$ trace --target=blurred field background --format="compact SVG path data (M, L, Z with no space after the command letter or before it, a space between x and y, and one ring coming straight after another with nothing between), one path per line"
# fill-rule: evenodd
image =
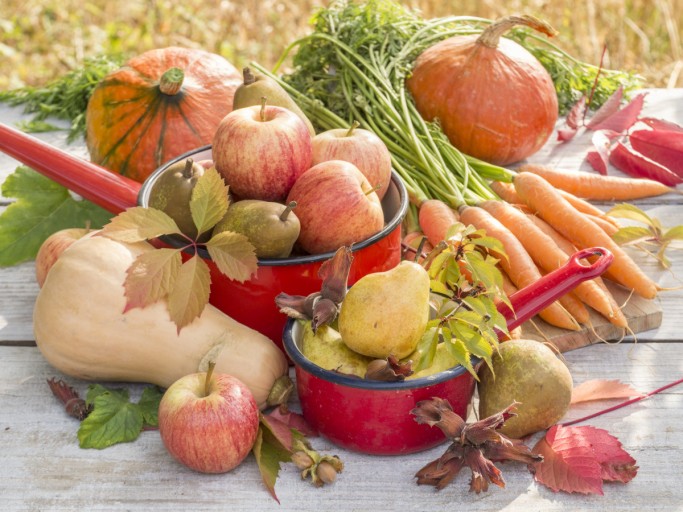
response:
M316 8L330 2L305 0L159 0L0 0L0 91L29 85L41 86L80 66L84 58L104 53L133 56L149 49L175 45L202 48L222 55L239 67L253 59L270 68L287 44L307 33L309 18ZM683 87L683 0L403 0L402 4L419 10L428 18L449 15L473 15L494 19L510 13L529 13L549 21L559 32L556 43L582 61L597 64L606 45L605 67L638 73L645 78L645 85L651 87Z

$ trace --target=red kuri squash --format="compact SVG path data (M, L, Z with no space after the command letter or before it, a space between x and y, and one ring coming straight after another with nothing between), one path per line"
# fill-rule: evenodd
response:
M190 150L210 143L219 123L232 109L234 92L242 82L242 75L234 66L221 56L201 50L176 47L150 50L130 60L122 67L106 76L93 91L86 112L86 140L91 159L95 163L140 182L162 164Z
M488 27L479 35L453 36L426 49L417 59L411 76L407 81L408 88L422 117L428 120L438 119L444 132L455 147L467 154L498 165L505 165L524 159L539 150L553 132L558 116L558 102L553 82L548 72L532 54L520 45L501 36L516 25L526 25L549 35L554 35L554 29L545 23L530 16L512 16L501 19Z

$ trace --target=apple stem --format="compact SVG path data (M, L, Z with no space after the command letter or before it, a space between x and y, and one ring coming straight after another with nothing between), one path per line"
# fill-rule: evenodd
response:
M347 132L345 136L348 137L352 136L355 129L359 127L360 125L361 124L357 121L354 121L351 126Z
M244 85L248 85L253 84L256 80L255 76L254 76L249 67L245 67L244 69L243 67L243 81Z
M372 192L376 192L377 190L381 189L381 184L378 184L376 185L367 191L365 193L366 196L370 195Z
M287 221L289 215L292 210L297 206L297 202L295 201L291 201L286 207L283 211L279 218L283 222Z
M261 103L260 118L262 122L266 122L266 115L265 111L266 107L267 99L264 95L262 98L261 96Z
M216 363L215 361L209 361L208 366L208 367L205 378L204 389L204 396L208 396L210 394L211 380L212 376Z
M193 170L193 166L194 162L192 158L187 158L185 162L185 167L183 171L183 177L187 179L188 179L192 178L194 174Z

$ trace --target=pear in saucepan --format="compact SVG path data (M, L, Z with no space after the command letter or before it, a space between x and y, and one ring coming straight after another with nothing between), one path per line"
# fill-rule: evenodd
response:
M294 113L304 121L308 128L311 136L315 136L315 131L311 122L289 94L273 79L268 76L257 72L253 72L250 68L246 67L243 70L243 82L236 90L233 99L233 110L262 104L262 98L267 98L267 104L282 107L287 109Z
M159 177L150 189L149 206L164 212L174 220L182 232L193 239L197 237L197 229L192 219L190 208L190 202L193 190L199 178L204 174L205 168L190 158L171 164Z
M233 203L228 209L226 214L214 228L213 234L228 231L240 233L246 236L255 248L257 258L285 258L289 256L300 232L300 223L293 210L297 202L292 202L286 205L280 203L257 200L245 199Z
M329 325L319 326L314 333L310 322L302 323L302 331L301 351L305 357L318 366L325 369L342 373L364 377L366 372L367 366L372 359L350 350L344 343L339 332Z
M339 330L346 345L354 351L370 357L382 359L392 355L400 359L406 357L414 351L425 330L429 317L430 280L426 270L419 264L409 261L402 261L399 265L387 271L367 274L355 283L349 290L341 305L339 320Z

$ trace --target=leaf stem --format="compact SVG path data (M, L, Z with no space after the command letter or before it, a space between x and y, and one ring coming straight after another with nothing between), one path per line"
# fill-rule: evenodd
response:
M651 397L668 389L683 383L683 378L682 378L663 386L641 396L624 401L616 405L586 416L568 422L560 423L564 427L583 422L587 420L613 411Z

